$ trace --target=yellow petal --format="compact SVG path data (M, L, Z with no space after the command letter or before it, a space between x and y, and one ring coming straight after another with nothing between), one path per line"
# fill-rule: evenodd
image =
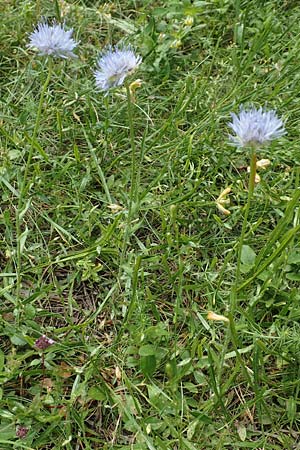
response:
M217 314L212 311L209 311L207 315L207 319L209 320L218 321L229 322L229 319L226 317L222 315Z
M257 173L255 173L255 183L259 183L261 180L261 178L259 174ZM247 167L247 172L250 173L250 166Z
M228 187L224 189L219 196L217 200L217 202L223 199L228 194L231 192L231 188L229 187Z
M136 89L141 87L142 83L142 80L140 79L138 79L134 81L129 85L130 92L133 93Z
M123 210L124 208L121 206L117 204L110 204L106 206L110 209L112 209L110 210L114 213L116 213Z
M217 202L216 201L216 205L219 211L220 212L225 215L230 215L231 213L230 211L223 207L221 203Z
M184 22L185 25L188 26L192 26L194 22L194 18L191 16L187 16Z
M262 159L257 161L256 166L259 169L264 169L268 167L271 163L272 162L268 159Z

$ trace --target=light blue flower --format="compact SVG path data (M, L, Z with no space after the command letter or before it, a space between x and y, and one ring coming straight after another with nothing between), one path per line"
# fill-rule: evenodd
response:
M113 48L109 46L108 50L100 55L97 61L97 69L94 73L97 88L107 92L110 88L122 85L126 77L138 67L142 60L140 56L135 54L131 47L126 47L118 48L117 46Z
M69 57L77 57L73 52L74 48L79 44L71 37L74 29L66 30L64 28L64 24L60 24L54 23L51 26L44 22L40 22L37 26L35 30L31 33L29 37L30 41L28 45L29 48L36 49L38 50L40 55L50 55L56 57L68 58Z
M268 111L262 108L257 109L253 107L247 110L242 106L238 115L231 112L232 122L227 125L235 132L235 136L230 135L231 142L240 147L251 146L259 146L269 142L272 140L280 137L286 133L284 127L282 120L279 118L274 110Z

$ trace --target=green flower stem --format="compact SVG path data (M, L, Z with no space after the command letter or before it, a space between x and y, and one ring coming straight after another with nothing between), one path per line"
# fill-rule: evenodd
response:
M48 74L44 84L41 91L39 103L37 112L35 125L31 142L31 144L28 155L24 173L22 186L19 199L20 199L21 203L23 198L26 195L29 185L26 185L30 166L33 155L34 145L39 129L42 110L43 103L45 94L51 78L52 73L53 65L52 59L49 59L48 68Z
M131 181L129 199L129 204L127 218L124 231L124 237L123 241L119 267L118 279L121 280L124 267L123 267L131 234L131 228L134 212L136 212L137 200L137 187L136 185L138 177L137 172L137 164L135 140L134 125L133 117L132 98L128 81L125 84L126 87L127 101L128 118L130 134L131 154ZM118 335L118 339L120 339L123 333L124 329L131 317L135 306L137 296L136 291L138 276L138 269L135 271L136 275L133 279L133 286L130 300L129 300L124 324ZM140 261L139 255L137 258L135 267L139 267Z
M246 231L251 202L253 195L255 185L256 167L257 158L256 157L256 148L252 145L251 150L250 171L247 202L240 236L238 246L237 264L236 268L235 283L232 293L231 298L230 311L233 315L237 306L237 296L238 288L240 283L241 267L241 259L244 242Z
M17 303L20 299L21 281L21 255L22 251L21 244L21 228L23 215L22 212L25 207L24 202L26 205L26 198L29 188L31 182L27 183L27 181L33 155L35 141L38 134L39 129L42 110L45 94L51 78L52 73L53 65L52 59L49 59L48 66L48 72L47 77L42 87L38 106L35 124L26 163L23 177L21 187L19 194L16 218L17 251Z
M109 150L110 137L109 135L108 128L109 130L110 116L109 104L108 100L109 98L108 96L104 96L104 100L105 114L104 131L105 143L105 152L104 157L105 157Z
M136 162L137 164L136 157L136 151L135 140L134 125L133 118L132 103L132 99L130 89L128 82L126 82L127 105L128 111L128 117L130 133L131 155L131 183L130 190L129 213L130 220L131 219L133 207L134 207L137 200L136 195L137 191L136 180Z
M129 204L126 225L125 224L124 237L120 265L120 271L122 271L122 265L124 261L126 251L129 239L131 232L131 225L133 217L133 213L136 207L137 197L136 192L137 194L136 183L137 179L136 166L136 150L135 141L134 126L132 106L132 100L131 95L130 88L127 82L125 84L126 87L127 99L128 119L130 132L131 156L131 181L129 199ZM119 272L119 276L122 274Z
M242 370L249 384L252 384L249 374L238 351L239 343L238 334L235 327L234 316L238 303L238 293L241 282L240 278L241 274L241 262L242 250L244 243L249 213L255 185L256 165L256 151L255 147L251 147L250 174L249 178L248 195L242 226L241 233L238 244L238 248L236 272L234 285L231 291L229 317L230 325L228 328L220 357L221 363L221 367L223 367L226 353L227 353L230 341L234 347L237 359L239 362ZM222 368L219 375L219 380L221 383L222 373Z

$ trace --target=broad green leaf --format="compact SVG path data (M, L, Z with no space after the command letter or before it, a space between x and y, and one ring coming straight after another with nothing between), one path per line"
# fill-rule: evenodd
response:
M242 273L246 273L248 272L254 267L255 263L256 254L255 253L250 246L246 245L243 245L242 249L241 258L242 265L241 266L241 271Z
M296 251L292 252L292 253L288 255L287 262L289 264L300 264L300 252L295 252Z
M153 355L148 355L150 356L145 356L141 357L140 361L140 365L142 372L145 376L151 377L155 371L156 367L156 357Z
M31 319L35 317L36 313L36 308L31 304L26 304L24 310L25 310L25 314L28 319Z
M155 355L156 353L156 347L154 345L148 344L143 346L139 349L139 354L140 356L144 356Z
M251 247L247 245L243 245L242 247L241 258L241 262L246 265L249 266L253 266L255 263L256 254Z
M26 345L27 343L27 341L20 335L14 335L10 337L11 342L15 345L20 346Z
M90 388L88 392L88 397L93 400L103 401L107 399L106 393L101 390L102 389L96 386L94 386Z
M237 426L237 432L242 442L244 442L246 439L247 435L247 431L245 425L241 423L240 422Z

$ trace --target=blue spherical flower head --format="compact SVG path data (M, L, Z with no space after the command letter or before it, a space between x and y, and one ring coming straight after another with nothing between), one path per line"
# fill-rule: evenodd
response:
M257 147L269 142L272 140L280 137L286 133L284 127L282 120L279 118L274 110L268 111L262 108L257 109L253 107L248 110L241 106L240 113L237 115L231 112L232 122L227 125L235 132L235 136L230 135L231 142L240 147L253 146Z
M97 62L97 69L94 73L95 77L96 85L100 90L107 91L111 88L122 85L126 77L134 71L138 67L142 60L140 56L135 54L131 47L126 47L120 48L116 46L115 48L110 47L106 52L101 54Z
M37 26L35 30L31 33L29 37L30 41L28 45L29 48L36 49L38 50L40 55L52 56L57 57L65 58L72 57L77 57L73 52L74 48L79 44L71 37L74 29L66 30L64 28L64 24L60 24L54 23L51 26L44 22L40 22Z

